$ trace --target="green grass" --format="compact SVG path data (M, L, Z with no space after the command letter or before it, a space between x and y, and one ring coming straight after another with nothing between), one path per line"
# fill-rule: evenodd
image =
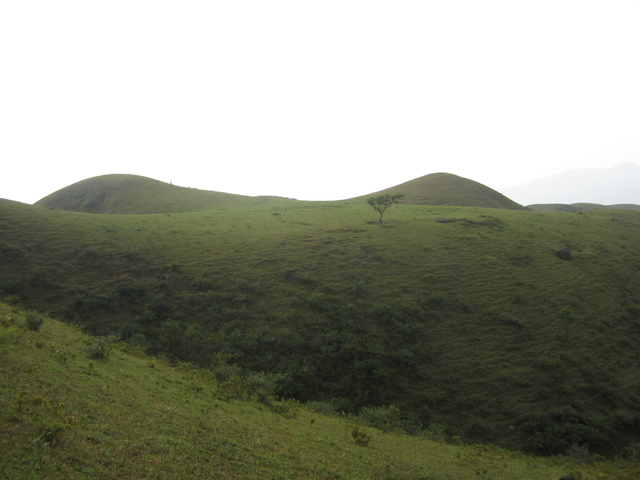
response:
M628 456L632 442L640 441L640 380L637 351L640 340L640 216L639 212L594 210L580 214L450 206L394 205L385 215L385 225L374 225L378 215L363 202L300 202L272 198L266 203L176 214L94 215L0 201L0 291L6 301L49 313L57 319L79 323L94 335L116 334L154 354L210 366L222 351L245 372L262 371L286 375L279 394L304 400L332 401L355 414L364 406L399 405L403 414L426 426L433 422L445 425L447 437L544 454L561 454L576 443L608 457ZM570 247L574 259L564 262L554 254L561 248ZM578 319L566 322L558 313L570 309Z
M173 365L117 345L105 360L92 360L86 356L85 345L90 339L77 329L47 318L39 333L25 329L25 311L0 303L0 477L9 479L151 478L186 478L433 479L524 479L557 478L569 474L584 480L600 478L638 478L638 464L619 462L585 462L585 458L538 458L483 445L453 445L391 431L386 432L354 423L353 419L327 417L296 406L281 413L249 399L233 399L228 386L216 380L206 371L194 370L183 364ZM356 444L353 433L355 429L372 437L366 447Z
M217 192L206 191L177 186L149 178L135 175L114 174L90 178L76 183L51 194L38 201L36 205L64 210L89 213L115 213L124 214L189 212L233 207L258 205L271 202L275 197L253 197Z
M405 193L406 197L400 201L405 204L418 205L432 205L465 206L525 210L527 209L496 191L475 181L447 173L433 173L401 184L390 188L352 199L363 203L370 197L385 194Z

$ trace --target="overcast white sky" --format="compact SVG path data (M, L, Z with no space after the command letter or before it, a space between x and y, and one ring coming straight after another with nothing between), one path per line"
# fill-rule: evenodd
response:
M622 162L640 163L640 11L639 1L489 1L348 1L239 1L40 1L18 0L0 2L0 197L31 203L54 191L86 178L111 173L138 174L184 186L249 195L269 194L305 199L342 199L371 192L441 170L473 179L498 190L576 167L610 167Z

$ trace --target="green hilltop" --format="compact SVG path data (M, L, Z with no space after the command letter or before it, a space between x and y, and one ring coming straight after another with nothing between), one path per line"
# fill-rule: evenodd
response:
M483 207L492 208L502 208L516 210L525 210L527 209L494 190L475 181L447 173L433 173L365 196L357 197L352 200L363 200L370 196L375 196L383 194L405 193L406 197L402 199L402 203L414 205L437 205Z
M6 303L47 312L55 319L78 324L90 335L114 335L133 347L175 361L211 368L224 358L225 365L247 377L262 372L278 384L277 395L306 402L320 401L356 417L365 409L399 407L404 431L415 432L432 426L443 429L448 437L552 456L580 447L607 456L632 457L640 439L640 366L637 355L640 338L640 212L628 210L594 210L581 213L410 203L411 191L396 187L408 200L386 212L384 225L376 225L377 215L362 198L336 202L306 202L270 197L242 197L223 206L179 206L181 213L162 211L171 206L166 201L156 208L150 198L132 198L130 205L110 204L108 216L0 200L0 294ZM121 214L122 208L130 208L136 215ZM162 192L179 188L164 184Z
M258 205L269 201L269 197L253 197L181 187L142 176L118 174L113 174L90 178L71 185L49 195L38 201L35 205L77 212L101 214L107 213L112 214L173 213L200 211L212 209Z

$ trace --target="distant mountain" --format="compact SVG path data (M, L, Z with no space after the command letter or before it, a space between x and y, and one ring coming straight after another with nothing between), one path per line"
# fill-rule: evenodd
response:
M591 203L607 205L618 204L640 204L640 167L632 163L623 163L608 169L600 168L589 168L566 171L518 186L499 190L505 195L524 205L539 204L558 204Z
M587 203L576 203L574 204L536 204L528 205L528 208L534 211L542 211L573 212L585 211L602 209L607 210L625 210L640 211L640 205L634 204L625 204L607 205Z
M515 210L522 210L526 208L508 198L504 195L486 186L475 181L447 173L433 173L392 187L350 200L363 199L382 194L404 193L406 197L400 202L404 204L425 205L467 206L476 207L501 208Z
M59 190L37 201L35 205L57 208L63 210L88 213L109 214L177 213L261 204L269 200L269 197L253 197L181 187L142 176L121 174L111 174L86 179Z

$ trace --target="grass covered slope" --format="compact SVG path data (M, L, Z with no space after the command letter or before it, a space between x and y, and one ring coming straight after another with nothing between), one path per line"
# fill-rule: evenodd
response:
M64 324L47 318L37 333L26 328L25 311L0 303L0 475L4 478L92 479L97 478L190 478L413 479L557 479L567 474L585 480L600 478L633 479L640 473L636 464L622 462L587 464L594 459L582 457L545 459L504 451L495 447L450 445L420 436L407 436L387 429L383 432L352 420L326 417L291 402L272 401L270 407L253 401L241 378L219 382L212 372L196 370L185 364L171 365L116 345L103 359L92 358L86 346L95 340Z
M400 201L405 204L418 205L439 205L477 207L498 208L525 210L527 209L494 190L475 181L447 173L433 173L398 185L393 187L352 199L362 201L370 197L385 194L403 193L407 196Z
M640 369L637 353L640 343L640 213L629 211L593 211L582 214L397 204L386 215L387 226L367 224L378 215L365 204L274 201L266 205L217 211L150 215L90 215L0 201L0 292L7 301L50 312L54 317L83 324L93 334L114 333L149 352L209 366L223 353L243 371L279 375L279 394L300 399L332 401L338 409L356 414L365 406L398 405L408 425L443 424L449 436L547 454L563 453L575 443L606 455L625 455L640 438ZM555 255L563 247L571 248L572 260L564 260Z
M270 201L269 197L250 197L225 193L200 190L176 186L145 177L133 175L114 174L90 178L71 185L49 195L38 201L36 205L77 212L105 214L176 213L261 204Z

